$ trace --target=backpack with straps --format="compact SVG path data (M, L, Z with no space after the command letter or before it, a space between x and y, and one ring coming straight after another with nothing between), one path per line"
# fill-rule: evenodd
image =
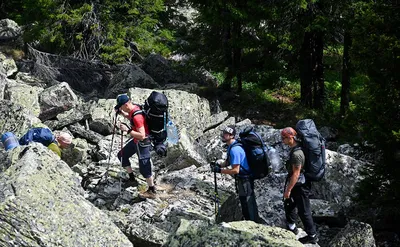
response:
M55 137L49 128L32 128L23 136L19 139L19 144L22 145L26 145L30 143L31 142L38 142L42 144L47 147L48 146L52 143L55 142Z
M325 174L326 159L325 148L325 140L318 131L313 120L309 119L299 120L296 125L296 129L298 136L300 140L300 147L297 148L300 149L304 152L305 157L305 161L304 174L305 178L310 181L315 181L317 182L322 180Z
M232 146L240 145L244 149L249 166L254 179L260 179L266 177L269 173L270 161L268 155L268 148L263 141L259 134L254 131L253 127L248 127L239 134L240 139Z
M167 130L166 126L168 119L168 100L165 94L153 91L150 95L145 101L144 105L138 105L140 109L134 112L132 118L138 114L142 114L145 116L146 120L150 133L150 137L155 148L157 153L162 156L166 156L166 149L164 143L167 138Z

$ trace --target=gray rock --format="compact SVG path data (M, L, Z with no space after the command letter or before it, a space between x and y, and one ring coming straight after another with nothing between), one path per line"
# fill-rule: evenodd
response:
M21 29L15 21L8 19L4 19L0 20L0 41L7 42L12 41L18 38L21 34Z
M222 108L220 103L219 100L215 99L215 100L210 101L210 109L212 114L217 114L221 112L222 112Z
M32 127L36 124L40 123L40 120L36 117L28 110L16 103L12 102L8 100L0 100L0 116L1 114L0 123L0 134L8 131L12 131L17 137L21 137L28 129Z
M71 167L79 163L81 163L85 162L87 158L88 146L87 141L79 138L74 138L71 146L66 149L63 149L61 158Z
M66 82L61 83L45 89L45 90L40 93L39 98L41 112L39 117L42 121L50 119L55 117L59 114L63 112L67 111L73 108L77 105L78 99L77 97L70 87Z
M180 130L186 127L188 135L195 139L202 135L207 123L203 120L208 118L211 116L209 104L208 100L187 92L174 90L168 90L163 92L167 97L169 101L169 115ZM131 88L128 93L134 103L143 103L147 98L153 90L147 89L135 88Z
M206 222L194 222L182 220L180 226L174 235L171 236L166 246L174 247L205 246L260 246L271 247L280 246L285 247L304 246L299 242L297 241L294 234L284 229L266 226L249 221L241 221L228 223L224 223L220 225L212 225Z
M12 160L12 164L5 172L0 174L0 211L0 220L2 224L0 236L5 246L24 246L28 247L45 246L125 246L133 246L126 237L112 222L107 215L92 205L84 198L79 179L71 169L53 153L45 147L39 144L32 144L23 155L21 147L12 150L9 155L16 157Z
M336 140L336 139L338 135L338 130L333 128L324 126L319 129L319 131L323 138L325 138L326 141L332 141Z
M18 71L17 67L14 60L13 59L8 57L2 53L0 51L0 73L4 73L7 77L10 77L11 76Z
M57 115L57 120L51 120L45 121L45 124L49 126L52 129L60 129L66 126L68 126L89 118L89 114L85 114L84 112L75 108L68 111L61 113Z
M363 179L363 178L360 172L361 168L368 166L368 163L362 162L348 156L342 155L326 149L326 158L327 164L325 178L321 181L317 183L314 183L313 190L315 196L333 203L339 203L343 208L349 207L352 203L352 199L356 194L355 189L356 183Z
M328 246L337 247L351 247L356 246L371 247L375 247L375 241L372 228L369 224L352 220L349 224L336 235L331 241Z
M113 130L113 120L115 116L114 106L116 105L116 99L100 99L90 103L89 109L91 117L89 123L90 129L94 131L103 135L108 135L112 134Z
M39 95L43 90L43 88L28 85L15 82L16 81L10 81L5 88L4 95L4 99L12 101L21 105L32 112L35 117L38 117L40 113Z
M314 221L318 224L323 224L335 227L344 227L346 223L346 220L343 213L342 213L340 204L332 203L325 200L317 199L311 199L310 201L311 205L312 213Z
M192 93L197 93L199 90L199 85L196 83L170 83L165 85L161 88L164 90L171 90L171 89L184 91Z
M151 54L144 60L143 64L142 69L149 75L159 84L163 86L170 83L182 83L182 75L173 69L170 63L167 59L162 56L158 54Z
M16 83L21 83L42 88L45 88L47 85L47 83L40 79L34 76L29 73L22 72L18 72L16 75L15 80L18 82Z
M200 85L203 85L211 87L216 87L218 86L218 82L217 78L210 73L210 72L203 68L201 68L197 70L195 74L196 74Z
M235 120L234 117L230 117L217 127L213 129L206 131L198 140L199 144L205 148L206 152L207 159L210 161L216 159L218 159L222 157L225 158L224 153L225 155L226 149L223 142L222 144L221 135L222 131L226 126L235 124Z
M91 143L95 144L99 143L100 140L104 138L103 136L93 131L85 129L85 128L78 124L75 124L68 126L68 128L73 134L81 137L85 139Z
M205 127L206 131L208 129L216 128L215 127L220 125L221 124L228 118L229 114L227 111L224 111L219 113L211 115L207 122L208 122L206 126Z
M5 88L9 81L10 80L8 80L6 75L0 71L0 100L3 100L4 98L4 94Z
M179 170L194 165L199 167L208 163L204 156L205 151L202 146L198 145L197 143L193 141L191 137L186 134L186 129L182 129L180 133L180 139L178 144L168 147L168 153L167 157L161 159L161 163L166 166L168 170Z
M105 96L107 98L116 98L118 94L126 93L129 89L134 87L149 88L155 88L160 87L152 78L136 65L122 65L117 73L113 77L106 91Z

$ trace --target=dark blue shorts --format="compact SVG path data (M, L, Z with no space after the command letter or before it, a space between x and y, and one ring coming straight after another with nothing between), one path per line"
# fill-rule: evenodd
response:
M132 140L128 142L118 154L118 158L121 162L123 167L127 167L132 165L130 164L129 158L136 154L138 155L139 163L139 170L142 175L144 178L148 178L152 176L152 172L150 152L151 148L151 141L148 139L146 139L137 143L136 143Z

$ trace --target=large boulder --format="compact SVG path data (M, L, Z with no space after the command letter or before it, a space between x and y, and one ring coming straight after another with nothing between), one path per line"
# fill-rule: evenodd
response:
M186 129L182 129L180 132L180 139L179 143L168 148L168 153L167 157L161 159L161 163L165 166L170 170L179 170L193 165L200 166L207 164L207 161L205 156L205 152L204 148L197 143L186 133Z
M21 137L30 128L35 124L40 123L40 120L36 117L30 111L18 104L7 100L0 100L0 134L8 131L12 131L16 136Z
M38 117L40 113L39 96L40 92L42 92L43 88L28 85L15 82L16 81L10 81L5 88L4 99L12 101L17 103L21 105L32 112L34 116Z
M4 19L0 20L0 42L7 42L12 41L18 38L21 34L21 29L15 21L8 19Z
M4 73L7 77L13 76L12 75L18 71L17 67L14 60L13 59L8 57L2 53L0 51L0 73Z
M0 237L5 246L24 246L28 247L43 246L124 246L128 247L132 245L126 237L112 222L104 213L85 200L79 179L72 170L51 151L40 144L32 144L23 150L20 146L9 153L12 157L10 166L0 175L0 223Z
M220 225L212 225L206 222L196 221L195 222L191 221L182 220L180 225L175 234L171 236L166 246L175 247L216 246L256 246L273 247L278 246L287 247L304 246L299 242L297 241L294 234L284 229L266 226L255 223L251 221L241 221L228 223L224 223Z
M56 117L60 113L67 111L73 108L77 105L78 99L77 97L70 87L67 82L64 82L50 87L41 92L39 96L39 101L41 110L39 118L43 121Z
M362 167L368 166L368 163L363 162L348 156L346 156L326 149L326 169L325 178L321 181L313 184L313 192L315 197L326 200L330 202L338 203L345 208L351 206L353 197L355 196L355 192L356 184L363 179L361 172Z
M187 92L175 90L167 90L162 92L168 97L169 103L169 115L177 126L181 129L186 127L188 135L195 139L202 135L204 130L207 125L207 120L211 116L209 103L208 100ZM133 88L129 89L129 94L133 102L138 103L143 103L147 98L153 90L149 89Z
M155 88L160 87L152 78L136 65L124 65L120 67L119 72L115 75L113 77L105 93L105 98L115 98L117 95L125 93L129 90L129 88L135 87L148 88Z
M371 247L375 247L375 240L373 234L373 229L369 224L352 220L332 239L328 246L333 247L351 247L356 246Z

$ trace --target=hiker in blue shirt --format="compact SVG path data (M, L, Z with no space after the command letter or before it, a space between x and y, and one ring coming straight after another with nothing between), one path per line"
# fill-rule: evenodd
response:
M239 196L240 204L241 202L242 213L245 220L250 220L255 222L259 222L259 218L255 195L254 190L254 180L250 171L250 170L244 149L239 145L237 145L237 141L235 139L236 132L234 126L227 126L223 131L222 137L222 141L228 144L227 159L223 161L212 164L211 169L212 172L234 175L235 177L236 190ZM229 165L232 168L228 168Z

